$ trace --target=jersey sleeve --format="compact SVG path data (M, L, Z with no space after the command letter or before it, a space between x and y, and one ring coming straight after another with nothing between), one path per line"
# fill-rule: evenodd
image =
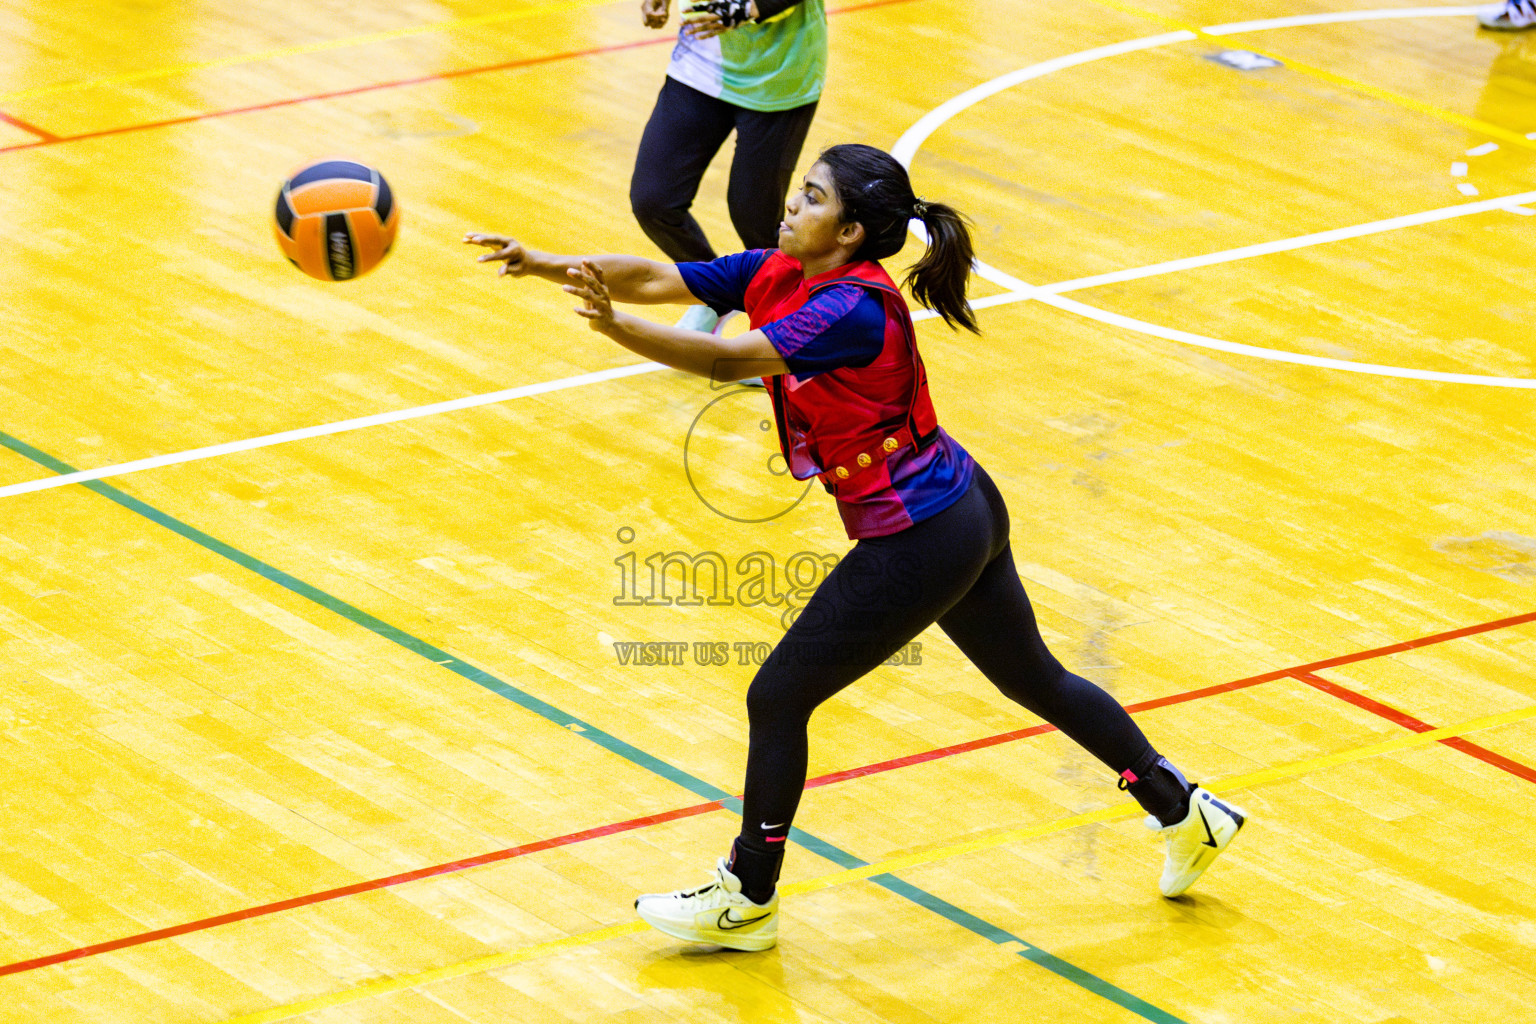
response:
M745 293L749 284L773 250L759 249L721 257L711 261L678 263L677 267L689 291L701 302L709 306L722 317L728 311L745 309Z
M868 290L855 284L837 284L817 293L807 303L785 317L764 325L762 329L793 374L802 378L839 368L867 366L878 357L885 344L886 319L883 301Z

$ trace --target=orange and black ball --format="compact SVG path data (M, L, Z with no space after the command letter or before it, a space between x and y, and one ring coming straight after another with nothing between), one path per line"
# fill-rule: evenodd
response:
M358 277L376 267L391 250L401 215L390 186L378 170L352 160L331 157L297 169L283 184L276 199L274 233L286 257L303 272L323 281L341 281Z

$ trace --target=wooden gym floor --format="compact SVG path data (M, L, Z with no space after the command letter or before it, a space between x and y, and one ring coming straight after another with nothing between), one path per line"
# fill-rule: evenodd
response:
M508 230L543 248L653 253L626 208L630 162L665 65L669 35L641 28L635 2L0 2L0 234L4 308L0 355L0 1020L64 1022L959 1021L1422 1022L1536 1020L1536 521L1536 342L1536 36L1480 34L1468 8L1372 11L1357 0L833 1L831 77L806 150L858 139L908 154L919 194L958 205L977 221L983 338L919 324L942 420L997 478L1011 505L1018 563L1057 654L1131 706L1159 748L1252 814L1252 825L1186 899L1158 898L1159 848L1096 762L993 692L938 633L824 707L813 723L812 776L786 867L780 947L734 955L674 942L634 921L633 895L694 884L734 834L753 658L846 542L827 500L771 474L762 395L650 370L580 325L554 287L493 278L458 241L468 229ZM305 279L281 259L267 224L277 184L294 165L338 153L381 167L405 212L397 249L371 277L332 286ZM672 555L725 570L724 601L692 605ZM721 161L697 207L717 246L731 249ZM776 603L738 599L771 569Z

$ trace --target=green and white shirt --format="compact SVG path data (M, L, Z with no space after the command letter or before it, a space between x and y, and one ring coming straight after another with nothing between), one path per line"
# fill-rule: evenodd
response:
M826 18L823 0L804 0L760 24L749 22L703 41L690 39L680 31L668 70L668 76L703 93L747 109L762 111L782 111L818 101L825 81L827 58Z

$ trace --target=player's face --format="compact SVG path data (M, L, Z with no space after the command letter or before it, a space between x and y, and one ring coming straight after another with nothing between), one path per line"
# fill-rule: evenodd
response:
M817 162L806 174L801 188L790 196L786 206L786 216L779 226L779 248L788 255L802 260L834 252L840 243L840 235L847 226L842 222L842 206L833 187L831 175L826 165Z

